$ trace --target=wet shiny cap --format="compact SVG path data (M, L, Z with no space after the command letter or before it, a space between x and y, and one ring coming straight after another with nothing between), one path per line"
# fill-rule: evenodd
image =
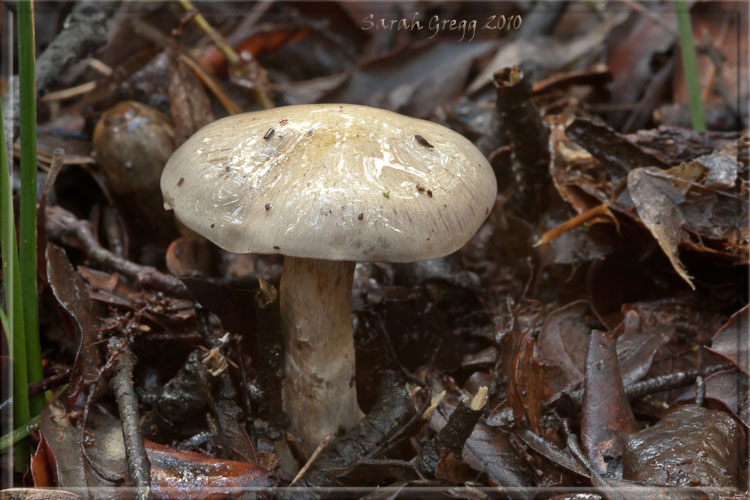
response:
M469 240L492 209L496 195L496 179L488 162L469 140L444 126L379 109L355 105L324 104L291 106L227 117L214 122L199 130L174 152L165 167L160 181L166 209L172 209L183 223L224 249L237 253L277 253L299 257L334 260L407 262L439 257L456 251Z

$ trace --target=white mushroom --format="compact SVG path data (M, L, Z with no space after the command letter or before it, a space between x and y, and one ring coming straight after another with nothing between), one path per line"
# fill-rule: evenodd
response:
M440 125L383 110L355 105L322 104L284 107L228 117L212 123L197 132L171 156L160 180L165 203L185 225L227 250L237 253L279 253L285 255L280 295L280 304L286 349L286 378L283 385L283 405L291 420L291 431L303 439L302 450L309 454L323 438L354 426L360 418L355 389L354 352L351 324L351 291L355 261L409 262L439 257L456 251L468 241L492 209L496 195L496 179L487 161L468 139Z

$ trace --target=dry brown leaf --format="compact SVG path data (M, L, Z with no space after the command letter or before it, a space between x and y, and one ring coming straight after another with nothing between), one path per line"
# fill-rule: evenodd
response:
M683 239L682 230L684 219L676 201L682 195L671 184L653 176L652 172L656 174L662 174L662 170L651 167L632 170L628 175L628 190L641 220L654 237L676 271L691 288L696 290L691 277L680 260L678 246Z

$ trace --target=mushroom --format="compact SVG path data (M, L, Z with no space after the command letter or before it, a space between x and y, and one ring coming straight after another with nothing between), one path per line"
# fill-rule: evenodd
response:
M280 287L280 308L286 351L282 401L290 420L290 431L301 439L301 450L308 455L324 437L352 428L360 419L355 383L355 358L351 318L353 272L357 261L411 262L444 256L459 249L469 240L492 209L496 195L496 180L488 162L469 140L442 125L360 105L323 104L290 106L231 116L211 123L194 134L169 158L160 180L166 208L171 209L184 224L226 250L237 253L281 254L285 256Z

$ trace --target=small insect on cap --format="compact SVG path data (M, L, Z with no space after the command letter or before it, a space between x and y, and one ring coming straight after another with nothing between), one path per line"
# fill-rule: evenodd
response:
M467 138L441 125L370 107L345 104L322 104L284 107L226 117L204 127L187 140L168 160L160 181L166 209L172 209L184 224L223 248L236 253L279 253L290 256L333 260L406 262L439 257L456 251L467 242L490 212L496 197L496 179L486 159Z

